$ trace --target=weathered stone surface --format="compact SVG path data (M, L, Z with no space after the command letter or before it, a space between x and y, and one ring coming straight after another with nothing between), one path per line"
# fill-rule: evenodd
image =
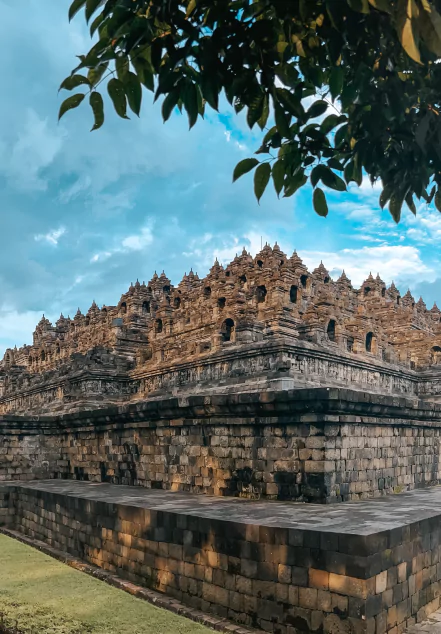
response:
M327 503L380 496L441 483L440 453L441 449L441 405L345 390L321 388L301 390L166 399L58 416L27 417L7 416L0 419L0 480L30 480L38 478L58 478L138 485L145 487L249 498L263 498Z
M0 498L12 511L0 523L130 581L164 593L195 608L276 634L294 634L294 630L305 632L401 632L415 621L420 621L439 608L441 592L441 489L436 487L399 496L330 507L313 505L259 502L147 490L140 488L53 480L0 486Z
M216 262L204 280L192 272L175 288L163 272L147 284L136 282L121 298L117 306L98 307L94 302L85 316L79 310L73 319L61 316L54 326L44 316L35 330L33 345L7 350L0 366L0 413L22 413L63 412L175 395L239 392L307 386L346 386L380 394L403 395L435 400L441 397L441 333L440 312L436 306L428 311L421 299L416 304L409 292L402 299L393 284L388 289L380 278L369 277L357 291L345 275L334 282L322 264L310 274L295 252L289 259L276 244L273 249L267 245L255 258L244 252L225 268Z

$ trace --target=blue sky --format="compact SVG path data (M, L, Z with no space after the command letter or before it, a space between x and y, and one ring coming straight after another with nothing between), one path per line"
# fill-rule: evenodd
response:
M79 306L85 313L94 298L98 304L115 304L133 280L149 280L155 270L165 271L175 284L190 267L204 276L216 256L225 263L245 246L255 255L262 241L277 242L290 254L295 247L311 269L322 260L335 277L344 269L354 284L360 284L371 271L405 292L409 286L416 296L422 295L429 306L441 296L438 241L441 236L441 214L423 204L416 219L406 209L403 222L397 227L387 212L379 210L378 193L366 182L360 190L329 196L330 215L324 220L312 211L310 190L302 191L294 197L279 201L270 186L259 205L255 202L250 174L232 185L232 172L237 161L252 155L259 143L260 132L248 130L243 117L236 117L225 103L220 114L211 111L190 133L186 117L176 113L165 126L161 121L160 104L153 105L151 94L145 91L141 119L121 120L108 108L104 128L91 134L92 118L88 105L68 114L58 125L57 115L62 96L58 94L58 86L76 63L75 55L88 51L89 39L82 15L69 24L67 18L68 0L0 0L0 30L2 45L2 98L0 102L0 231L0 353L9 346L31 343L34 326L43 313L55 320L61 312L72 315Z

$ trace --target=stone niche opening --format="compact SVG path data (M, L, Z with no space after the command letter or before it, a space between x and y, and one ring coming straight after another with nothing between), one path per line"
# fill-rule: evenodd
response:
M376 354L377 350L377 343L376 338L373 332L368 332L366 335L365 346L366 352L373 353L371 354Z
M266 285L261 285L257 287L256 292L257 302L260 303L264 303L267 295L267 290L265 286Z
M327 326L327 334L328 338L331 342L335 342L336 338L336 322L334 319L330 319Z
M290 289L290 302L293 303L297 303L298 299L298 288L296 285L292 285Z
M437 345L436 345L432 347L431 352L432 360L432 364L437 365L441 363L441 347Z
M223 342L229 342L233 340L234 330L235 332L235 326L234 322L231 318L227 318L222 324L221 329L221 333Z

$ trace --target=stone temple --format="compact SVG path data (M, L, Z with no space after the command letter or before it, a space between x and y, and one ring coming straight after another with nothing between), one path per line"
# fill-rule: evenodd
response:
M148 282L132 284L116 306L91 306L87 314L59 318L54 326L44 316L35 329L32 345L7 350L0 365L0 520L6 531L17 531L206 613L238 634L254 629L282 634L309 632L336 634L399 634L440 607L441 578L441 312L386 284L371 274L357 290L344 273L334 281L323 264L310 273L296 252L289 259L277 245L264 247L254 259L245 250L224 268L216 261L205 279L190 271L175 288L164 273Z

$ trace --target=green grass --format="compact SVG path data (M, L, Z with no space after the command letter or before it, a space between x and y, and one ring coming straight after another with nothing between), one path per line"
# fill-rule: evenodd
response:
M32 629L39 634L212 634L212 630L143 601L94 578L73 569L42 553L11 538L0 534L0 610L11 624L17 620L20 628Z

